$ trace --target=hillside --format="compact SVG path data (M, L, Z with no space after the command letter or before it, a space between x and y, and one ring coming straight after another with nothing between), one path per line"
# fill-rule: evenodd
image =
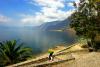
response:
M60 21L47 22L43 24L39 25L41 26L33 27L33 29L43 30L46 31L51 30L55 30L64 29L69 26L70 20L70 18L67 18L67 19Z
M66 20L60 21L49 22L41 25L40 28L40 29L47 30L55 30L62 29L68 26L69 22L67 18Z
M88 52L88 49L84 48L81 47L82 44L78 43L77 43L75 44L74 44L68 47L64 47L60 48L61 46L54 49L55 51L59 51L55 53L54 56L55 56L53 61L51 63L48 59L48 55L47 54L43 55L42 56L37 58L38 59L32 59L28 61L16 64L9 66L6 67L67 67L65 66L72 67L100 67L100 52Z

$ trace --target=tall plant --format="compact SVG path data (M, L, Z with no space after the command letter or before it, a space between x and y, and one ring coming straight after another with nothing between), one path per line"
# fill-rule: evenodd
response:
M100 16L100 10L99 12L100 8L100 4L99 0L98 1L96 0L80 0L79 7L78 7L76 12L72 14L71 18L72 20L70 26L75 29L77 35L79 36L83 36L90 39L92 43L93 44L95 40L94 40L96 36L96 35L100 34L100 30L99 32L100 28L100 18L99 20Z
M22 47L23 44L17 44L16 40L12 40L14 41L10 41L0 42L0 64L5 65L17 63L21 61L25 60L29 57L31 57L31 52L32 52L30 48Z

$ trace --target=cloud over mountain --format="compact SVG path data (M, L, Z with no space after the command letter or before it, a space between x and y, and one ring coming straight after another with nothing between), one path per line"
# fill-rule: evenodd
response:
M73 7L73 6L72 2L74 1L69 2L68 0L67 2L64 0L32 0L28 2L36 6L41 7L40 11L35 12L35 15L24 15L22 19L21 18L21 22L23 22L25 24L30 24L37 25L41 24L45 22L49 22L59 20L63 20L67 18L69 16L74 12L74 9L72 8L71 7ZM68 10L66 10L67 6L71 6L70 7L70 9ZM78 0L77 1L78 3Z

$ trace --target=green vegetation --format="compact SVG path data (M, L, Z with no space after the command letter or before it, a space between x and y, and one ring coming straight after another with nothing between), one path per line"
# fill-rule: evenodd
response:
M97 37L100 37L100 0L80 0L79 7L77 7L77 10L72 14L71 18L72 20L71 21L71 25L70 23L71 28L72 28L77 32L75 33L79 36L82 36L88 40L89 40L88 44L91 44L89 46L93 48L93 49L97 51L100 47L99 43L100 45L100 38ZM77 6L75 5L74 5L75 7Z
M29 56L30 58L32 54L32 50L31 49L26 47L21 47L24 45L22 44L17 44L17 41L15 40L11 41L0 42L0 65L4 66L7 65L17 63L21 61L23 61L27 59Z

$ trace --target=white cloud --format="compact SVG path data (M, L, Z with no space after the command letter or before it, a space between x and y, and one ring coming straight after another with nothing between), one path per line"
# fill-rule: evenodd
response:
M19 20L5 15L1 14L0 15L0 25L7 26L22 26L20 22L19 24L20 21Z
M11 20L11 19L1 14L0 15L0 22L10 22Z
M67 18L69 16L75 11L73 10L71 10L65 11L61 9L66 8L65 5L71 6L73 6L73 4L74 3L70 2L66 4L65 4L66 0L31 0L31 4L35 4L36 6L40 6L41 8L41 10L40 11L35 13L35 15L26 15L22 16L21 22L26 25L39 25L43 23L48 22L59 20L63 20ZM78 2L80 0L75 0L75 2Z
M63 8L65 6L62 1L58 0L31 0L37 3L37 5L39 5L44 7L57 8Z
M67 5L73 7L73 3L69 2L71 3L67 3Z
M79 3L81 1L79 0L75 0L76 3Z
M36 15L35 16L29 15L24 15L22 19L21 18L21 23L22 21L24 25L30 25L34 26L37 25L41 25L42 23L54 21L59 20L64 20L65 19L73 13L75 11L66 11L68 12L60 11L60 10L55 13L53 12L51 13L36 13Z
M29 15L24 15L24 16L21 20L22 23L26 25L34 25L32 26L36 25L39 25L41 23L39 22L44 22L44 19L46 19L46 17L41 15L42 14L39 14L35 16Z

